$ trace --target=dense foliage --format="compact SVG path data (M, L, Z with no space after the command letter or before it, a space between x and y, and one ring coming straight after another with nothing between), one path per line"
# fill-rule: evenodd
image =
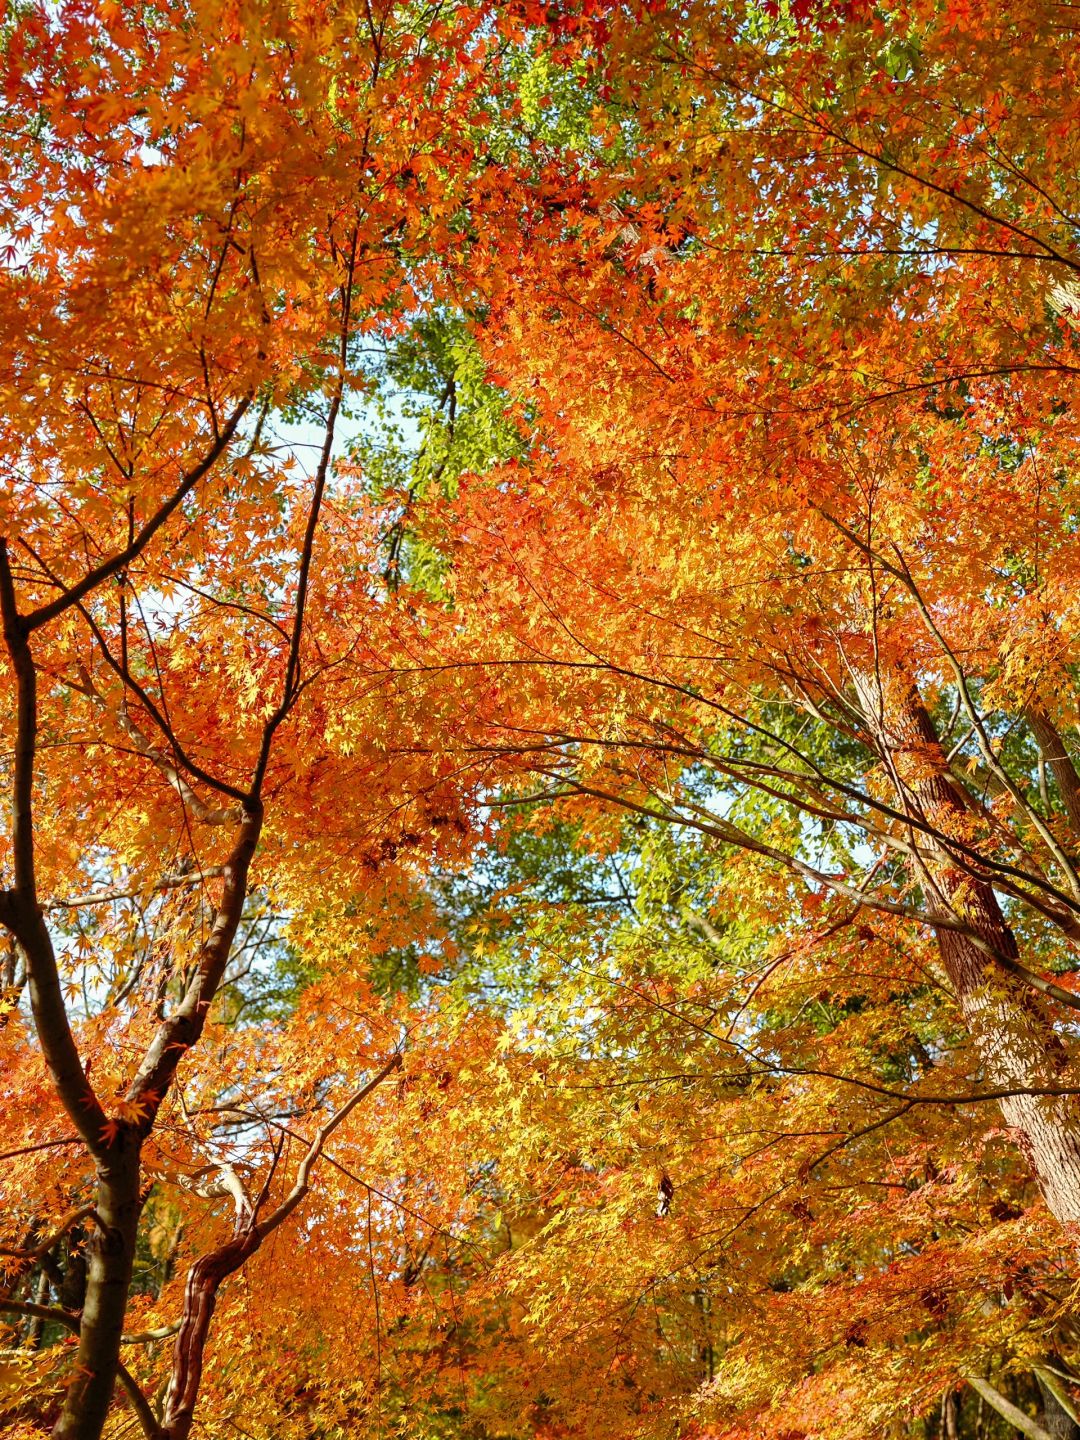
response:
M14 1L0 31L0 609L3 615L0 1076L0 1416L12 1437L297 1440L815 1440L1080 1438L1080 1076L1076 1056L1080 927L1080 517L1074 387L1080 364L1080 55L1071 7L1026 0L995 13L959 0L752 0L399 3L393 0Z

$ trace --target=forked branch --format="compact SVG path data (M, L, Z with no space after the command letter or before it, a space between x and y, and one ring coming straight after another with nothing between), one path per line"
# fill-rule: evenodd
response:
M258 1219L259 1204L237 1206L233 1234L228 1241L195 1261L188 1273L185 1294L184 1311L177 1337L162 1433L164 1440L187 1440L192 1426L203 1370L205 1348L220 1286L227 1277L240 1269L270 1235L296 1210L310 1190L312 1171L328 1140L355 1108L403 1063L401 1053L396 1051L377 1073L346 1100L317 1131L299 1165L293 1185L278 1205L262 1219Z

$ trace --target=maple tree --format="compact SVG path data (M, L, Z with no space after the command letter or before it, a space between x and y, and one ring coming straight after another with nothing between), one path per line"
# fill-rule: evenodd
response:
M470 832L468 795L439 756L391 752L386 741L428 722L389 700L370 703L371 678L419 639L418 610L386 605L380 567L388 513L341 454L341 422L363 394L365 350L440 296L439 256L498 204L507 176L479 142L494 100L504 43L483 8L76 5L19 8L4 31L3 208L3 466L0 577L5 653L4 727L11 800L0 917L10 937L3 1039L12 1104L5 1127L9 1283L3 1310L78 1336L57 1400L55 1434L96 1437L109 1420L117 1376L147 1435L190 1434L218 1290L302 1203L327 1141L401 1064L404 1021L363 1002L344 1054L305 1043L314 1015L299 1008L275 1055L268 995L305 991L278 953L289 913L328 882L339 897L387 890L427 855L453 856ZM130 1327L146 1206L180 1244L168 1212L184 1188L234 1201L233 1223L169 1254L188 1263L168 1380L153 1404L119 1357ZM326 922L316 952L356 954L358 926ZM301 1141L273 1130L262 1109L305 1120ZM376 713L355 731L338 714L365 704ZM40 1300L11 1293L33 1272ZM263 1024L239 1024L245 1006L262 1010Z
M523 772L504 804L555 805L605 844L620 809L706 836L742 880L739 902L767 895L766 921L783 925L770 965L810 951L820 1003L847 989L837 958L890 939L884 981L893 1011L909 1006L910 960L949 995L957 1016L896 1085L859 1049L819 1077L857 1094L857 1116L840 1125L831 1088L819 1126L844 1151L934 1105L997 1104L1048 1206L1074 1244L1080 1155L1074 1057L1077 774L1066 737L1075 723L1075 443L1070 390L1074 370L1073 63L1060 47L1069 20L1033 4L990 22L962 7L906 7L887 16L850 6L773 19L731 6L633 16L611 42L620 126L638 135L616 176L547 215L525 239L515 285L494 274L485 353L535 440L524 460L467 483L454 505L433 508L430 531L454 550L453 597L474 628L443 661L478 666L485 697L502 668L505 690L462 742ZM833 1376L770 1410L779 1433L864 1433L872 1379L848 1366L849 1429L827 1412ZM966 1033L964 1084L936 1088L959 1024ZM776 1182L782 1196L812 1161L792 1148ZM748 1353L763 1341L745 1296L740 1327ZM892 1160L880 1150L867 1184L889 1184ZM888 1386L872 1424L896 1414L897 1390ZM804 1052L793 1070L799 1095L815 1062ZM778 1387L775 1366L763 1365L762 1396ZM970 1382L991 1406L994 1390L979 1374ZM770 1046L763 1073L786 1069Z
M1072 997L1022 966L999 896L1069 944L1076 906L1071 849L1078 780L1061 735L1074 567L1069 472L1074 440L1062 384L1075 338L1047 306L1040 317L1045 362L974 371L970 351L985 340L955 296L983 282L951 266L915 276L918 286L936 285L924 325L911 323L911 274L897 266L884 314L867 317L888 360L932 364L952 337L942 374L884 391L875 373L837 409L829 361L812 403L805 403L797 369L770 381L757 356L811 349L805 307L783 286L781 305L742 299L748 318L727 317L728 288L756 278L712 257L711 235L728 230L730 210L704 195L686 256L664 246L665 231L595 217L543 238L523 258L525 281L507 296L492 355L505 383L529 397L551 455L476 485L453 513L463 609L511 647L506 662L550 667L533 717L515 680L504 749L514 751L514 726L536 729L544 776L601 799L611 773L666 799L660 808L727 843L745 844L862 908L919 912L897 880L923 894L952 982L990 1061L1013 1067L1000 1027L1016 1026L1015 1069L1000 1083L1026 1089L1054 1083L1066 1060L1037 991L1068 1004ZM832 832L867 836L885 889L865 891L717 815L680 810L676 767L702 765L781 800ZM1060 1219L1072 1223L1079 1202L1071 1101L1005 1101ZM776 706L793 707L848 742L840 765L799 743L780 723ZM1059 793L1057 816L1045 776L1038 796L1032 751L1004 765L1000 747L1016 723L1026 724ZM886 54L874 52L888 106L881 125L918 125L918 94L898 97ZM960 735L948 758L933 712L954 702ZM808 66L798 47L791 75L763 45L780 84L792 90ZM874 226L851 179L840 215ZM834 276L808 264L799 272L815 301ZM693 145L708 131L707 107L693 115ZM885 198L913 225L909 193ZM1002 997L988 1012L983 987L992 973ZM749 125L755 155L771 136ZM739 166L734 166L733 205L739 222ZM975 72L984 90L998 77Z
M1016 1383L1033 1370L1054 1387L1073 1348L1070 1259L1013 1146L974 1095L979 1064L927 945L913 946L903 926L876 920L873 933L794 934L779 955L780 924L765 929L747 899L779 911L778 899L712 847L634 822L611 857L607 898L586 874L575 901L546 896L535 886L497 897L487 916L490 938L478 967L518 990L520 1010L500 1059L465 1075L458 1093L443 1097L444 1126L471 1123L470 1154L490 1156L490 1222L497 1228L461 1302L468 1343L484 1347L471 1368L475 1412L495 1433L588 1434L937 1434L942 1397L954 1423L960 1397L968 1424L1039 1392ZM503 1315L495 1396L485 1391L490 1342L478 1338ZM497 1150L486 1132L493 1103L515 1117ZM1043 1426L1068 1434L1068 1414L1048 1398ZM917 1085L934 1054L934 1093Z

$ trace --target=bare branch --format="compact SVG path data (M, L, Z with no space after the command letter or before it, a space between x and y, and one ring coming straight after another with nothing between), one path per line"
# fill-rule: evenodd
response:
M986 1380L980 1377L968 1376L967 1382L989 1405L1011 1425L1032 1440L1054 1440L1049 1432L1011 1402Z
M136 898L147 893L170 890L200 885L209 879L221 877L225 867L218 865L192 872L167 876L148 887L88 894L67 900L54 900L46 904L45 910L69 910L93 907L119 901Z

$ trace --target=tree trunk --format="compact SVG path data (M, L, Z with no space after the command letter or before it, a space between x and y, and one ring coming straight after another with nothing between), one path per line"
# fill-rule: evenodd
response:
M1032 704L1025 709L1024 716L1034 736L1043 760L1048 765L1058 787L1074 836L1080 838L1080 779L1060 734L1044 709L1039 704Z
M249 1227L243 1229L223 1245L198 1259L189 1270L185 1289L184 1312L174 1348L173 1371L168 1391L162 1434L165 1440L187 1440L191 1430L203 1372L205 1349L220 1287L224 1280L240 1268L261 1243L262 1236L257 1229Z
M1080 1427L1075 1418L1075 1411L1070 1402L1068 1392L1056 1374L1042 1367L1035 1367L1035 1374L1044 1407L1043 1426L1055 1440L1080 1440Z
M960 866L942 843L935 845L924 837L921 843L932 851L923 877L931 904L962 919L971 935L942 927L937 931L942 964L990 1084L995 1089L1036 1090L1065 1084L1070 1060L1044 1000L994 959L991 951L1010 961L1019 958L1018 946L990 883ZM934 725L915 688L907 682L897 694L867 677L860 687L864 714L905 809L947 837L964 825L966 806L951 776ZM1017 1094L1000 1100L1001 1110L1055 1217L1067 1226L1080 1222L1080 1105L1076 1096Z
M995 1089L1035 1089L1063 1085L1067 1059L1043 1005L1019 982L1002 973L972 941L951 931L940 931L939 943L943 964L991 1084ZM999 1101L1002 1113L1037 1180L1051 1212L1064 1224L1080 1223L1080 1125L1076 1097L1018 1094ZM1014 938L998 912L997 919L980 904L979 931L987 938L996 937L1001 952L1010 958L1018 957Z
M959 1440L959 1409L957 1391L951 1390L945 1394L942 1402L940 1436L942 1440Z
M99 1160L96 1206L100 1221L89 1237L86 1289L74 1374L53 1433L55 1440L97 1440L103 1429L113 1396L128 1293L132 1275L140 1207L139 1184L140 1173L139 1140L133 1130L123 1126L104 1158Z
M42 1316L35 1316L28 1327L23 1347L31 1351L36 1351L41 1348L45 1322ZM49 1278L44 1268L42 1268L34 1298L36 1304L43 1307L47 1305L49 1297Z

